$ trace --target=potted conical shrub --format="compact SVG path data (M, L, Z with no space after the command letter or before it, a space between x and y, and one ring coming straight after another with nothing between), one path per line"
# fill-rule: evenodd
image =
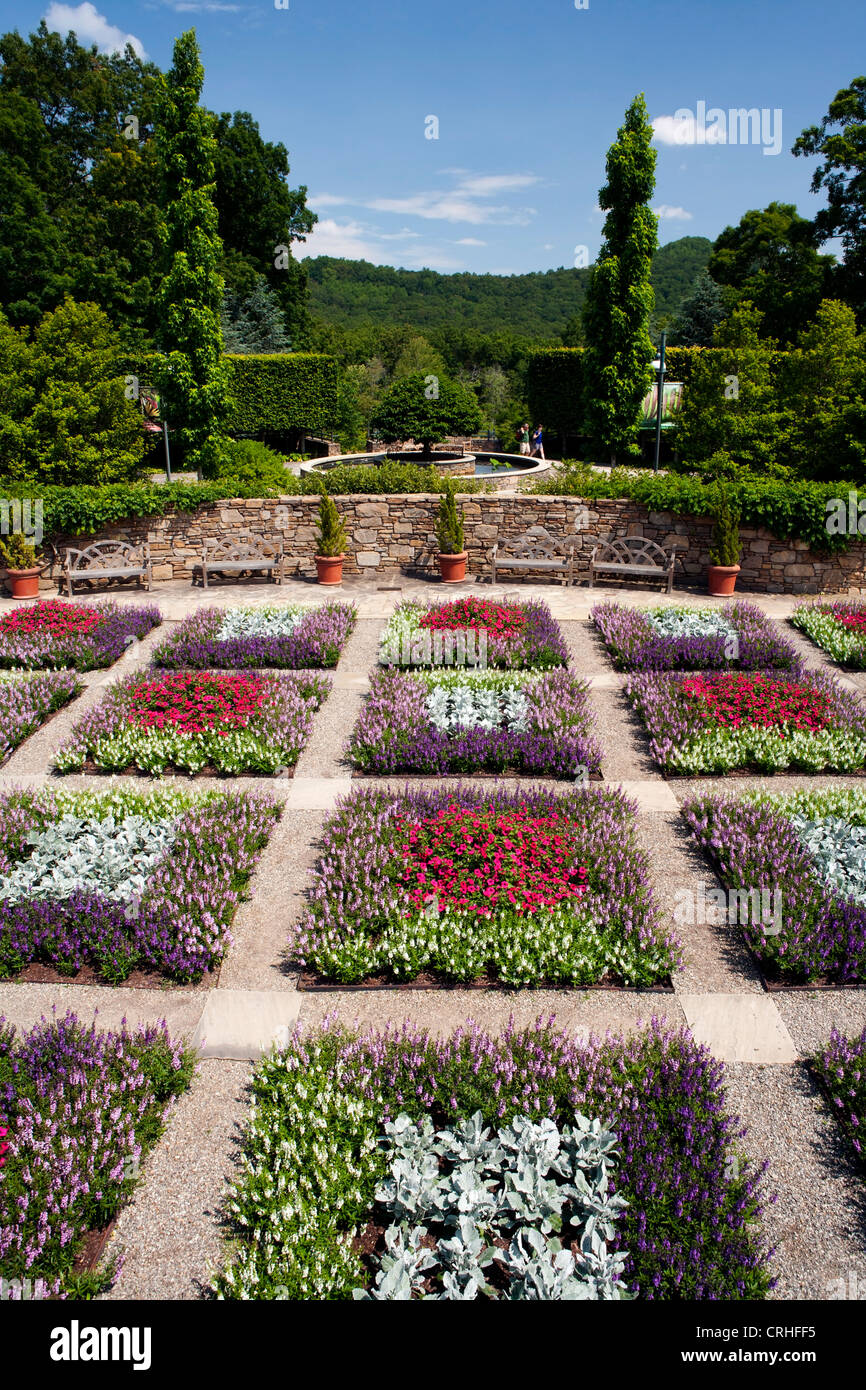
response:
M333 499L327 492L323 492L319 505L318 551L315 557L318 582L329 586L342 583L342 570L348 538L344 524L337 510Z
M0 556L6 565L7 575L13 598L18 599L38 597L39 589L39 577L42 567L37 561L35 547L20 533L14 533L5 541L0 541Z
M740 571L739 510L732 504L728 484L725 478L719 477L716 482L715 526L708 571L708 586L710 595L724 597L732 595L735 590L737 576Z
M440 500L436 531L439 550L438 561L440 573L443 582L456 583L464 580L466 573L467 552L464 548L463 511L457 507L453 484L448 478L445 483L444 494Z

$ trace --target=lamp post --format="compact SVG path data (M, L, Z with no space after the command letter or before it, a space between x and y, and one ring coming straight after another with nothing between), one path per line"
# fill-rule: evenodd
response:
M665 364L666 331L662 330L660 340L659 357L650 364L657 371L658 389L654 460L654 472L658 471L659 463L661 430L663 411Z

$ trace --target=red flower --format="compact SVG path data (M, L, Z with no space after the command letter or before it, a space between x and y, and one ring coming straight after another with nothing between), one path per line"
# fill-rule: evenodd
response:
M251 717L263 704L266 694L266 681L260 677L203 672L170 672L155 680L145 680L133 687L130 693L129 721L139 727L156 729L173 728L186 733L196 733L211 729L224 734L247 726Z
M685 679L681 685L682 696L688 701L695 701L697 717L709 725L720 727L760 726L769 728L782 726L798 729L815 731L828 726L830 703L828 696L805 683L757 674L734 673L701 674Z
M57 599L41 600L25 608L5 614L0 621L0 634L22 634L45 633L60 637L72 633L85 634L101 622L101 614L93 608L61 602Z
M498 604L490 600L468 596L458 600L438 606L421 617L419 626L433 630L486 629L496 635L504 637L514 636L525 623L525 615L522 609L515 606Z

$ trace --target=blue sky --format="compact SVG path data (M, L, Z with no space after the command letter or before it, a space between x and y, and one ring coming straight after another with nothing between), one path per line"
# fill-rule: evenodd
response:
M204 100L212 109L252 111L266 139L283 140L290 153L293 184L305 183L321 222L303 250L414 268L514 273L570 265L597 252L603 219L596 206L606 153L633 95L644 90L659 149L655 199L662 243L686 235L714 236L746 211L780 199L811 217L821 201L808 190L815 160L794 159L789 150L803 127L821 120L833 95L866 67L866 6L846 0L651 0L591 0L579 10L573 0L293 0L278 10L274 0L96 0L82 4L0 0L2 28L30 32L44 16L52 27L109 50L126 36L162 67L170 65L173 38L185 28L196 27L206 71ZM763 127L741 131L728 113L744 108L763 112Z

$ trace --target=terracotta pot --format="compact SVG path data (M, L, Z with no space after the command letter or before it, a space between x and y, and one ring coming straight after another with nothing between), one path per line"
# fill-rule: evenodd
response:
M466 566L468 555L467 550L457 554L450 555L439 553L438 560L440 574L442 581L448 583L454 583L464 581L466 574Z
M740 565L728 566L709 565L708 570L708 585L710 595L726 597L732 595L735 590L737 576L740 571Z
M37 566L25 569L7 569L6 573L7 579L12 591L12 597L16 599L24 599L38 597L39 591L39 578L42 566Z
M342 569L345 555L341 554L337 556L315 556L318 583L325 585L336 585L342 583Z

